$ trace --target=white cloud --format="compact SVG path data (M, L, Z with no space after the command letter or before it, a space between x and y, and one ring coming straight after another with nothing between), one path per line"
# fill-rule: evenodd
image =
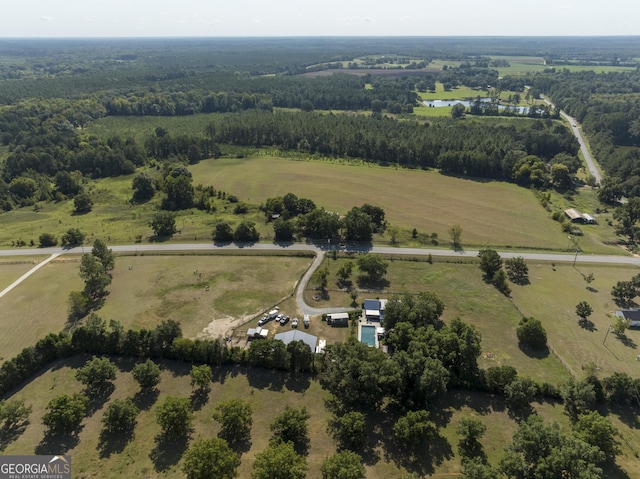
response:
M42 15L40 18L42 21L51 21L54 19L51 17Z

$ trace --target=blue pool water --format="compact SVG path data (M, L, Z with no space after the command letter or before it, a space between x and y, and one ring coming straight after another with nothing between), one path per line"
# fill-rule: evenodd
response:
M361 342L365 343L372 347L376 346L375 338L376 332L376 326L370 326L362 325L361 328Z

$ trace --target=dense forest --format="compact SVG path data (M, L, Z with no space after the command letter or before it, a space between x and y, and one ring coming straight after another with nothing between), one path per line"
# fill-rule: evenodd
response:
M622 193L626 196L638 196L640 192L640 154L637 149L626 149L617 147L640 147L640 75L637 71L624 73L614 72L599 74L590 71L574 73L561 69L557 71L529 76L526 81L535 89L549 96L561 108L580 121L589 137L593 152L608 174L619 182Z

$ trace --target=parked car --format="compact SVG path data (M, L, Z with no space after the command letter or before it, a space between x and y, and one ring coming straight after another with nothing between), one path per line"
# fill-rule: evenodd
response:
M275 321L279 323L281 323L283 316L282 314L278 314L275 318Z
M291 327L292 326L293 328L297 328L298 326L298 319L296 316L292 321Z
M282 317L280 321L280 324L283 325L287 324L290 318L290 317L285 315L285 316Z
M258 322L258 325L261 326L267 323L270 319L268 315L264 315Z

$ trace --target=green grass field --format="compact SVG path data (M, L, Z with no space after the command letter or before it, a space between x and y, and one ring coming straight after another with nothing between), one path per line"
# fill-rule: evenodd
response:
M155 328L162 320L174 319L180 321L185 337L196 337L199 333L215 337L225 334L232 320L249 319L275 304L293 292L294 285L312 260L308 257L283 256L222 255L186 256L147 256L117 257L111 285L103 307L96 312L105 320L117 319L127 329ZM12 333L0 335L0 355L5 360L14 356L24 348L33 345L48 333L62 331L67 325L69 292L82 289L83 285L79 275L79 255L66 255L43 267L6 295L0 299L3 327ZM3 284L6 276L12 282L34 265L0 265ZM197 269L201 275L192 273ZM204 292L207 285L211 290Z
M79 263L73 258L64 258L50 263L40 269L7 294L0 299L0 311L2 311L2 322L3 332L0 336L0 355L3 361L11 358L18 354L23 348L31 346L49 333L62 331L67 324L68 300L69 291L82 289L82 282L78 275ZM71 259L73 262L62 262Z
M434 171L408 170L365 164L294 160L264 156L256 156L242 159L223 158L203 161L191 168L195 183L212 184L228 191L243 192L242 198L253 203L260 203L271 197L293 192L300 197L307 197L329 210L345 213L354 206L358 206L366 202L384 207L387 219L391 224L408 231L415 228L422 233L438 233L441 243L449 245L448 231L455 223L463 227L462 243L467 247L489 245L500 247L550 249L566 250L566 237L558 224L550 219L531 191L509 183L493 181L478 181L447 176ZM594 242L592 252L620 253L619 249ZM613 232L606 224L594 225L594 230L602 230L613 239Z
M476 98L477 96L486 97L486 91L474 89L463 86L455 88L449 91L445 91L442 83L438 82L436 84L436 90L434 93L428 92L418 92L418 94L422 100L444 100L463 99Z
M498 67L497 70L501 76L510 75L514 75L541 72L548 68L555 68L556 71L561 71L565 68L572 72L589 71L593 71L597 73L603 73L627 71L634 71L633 67L607 66L599 66L595 65L591 66L579 65L546 65L542 57L510 56L491 56L492 59L503 59L509 62L510 67Z
M581 377L583 367L593 362L606 377L617 371L634 376L637 372L637 348L640 343L640 332L631 330L627 334L629 340L627 345L610 333L604 348L602 344L605 334L617 307L613 302L610 293L612 287L618 280L628 280L639 271L636 266L583 265L578 262L575 268L570 264L545 262L529 263L529 285L522 286L511 284L512 292L511 298L506 298L491 285L484 282L476 262L458 262L454 259L434 258L434 263L430 264L422 259L415 261L390 258L386 279L389 283L378 290L360 293L357 300L359 304L367 298L388 297L401 292L433 291L442 299L446 307L443 317L445 321L457 317L476 326L482 335L483 355L480 360L481 366L512 365L521 373L537 380L559 384L570 376ZM542 357L530 356L517 345L516 329L522 316L534 317L542 322L547 332L550 352ZM305 295L308 303L318 307L351 305L351 298L338 288L336 272L346 259L331 260L326 258L324 265L329 269L329 301L313 301L317 283L312 281ZM581 301L587 301L595 311L590 319L594 324L592 330L579 327L574 307ZM594 273L593 291L587 290L584 275ZM353 269L352 282L357 286L357 268Z
M549 219L549 213L542 208L531 191L506 182L457 178L430 171L399 169L352 161L328 160L309 160L269 156L268 152L240 159L230 158L204 160L190 168L194 176L194 184L212 185L217 189L235 195L254 206L244 215L233 215L233 205L219 199L216 203L217 211L209 213L194 209L177 212L175 242L210 241L214 223L219 220L228 221L233 227L244 220L254 221L263 241L273 240L273 230L257 207L269 197L283 195L288 192L312 199L319 206L344 214L353 207L368 203L383 206L390 224L400 229L397 238L401 245L417 245L408 233L414 228L425 234L437 233L443 246L448 247L448 231L454 223L463 226L462 244L467 247L489 245L501 248L515 248L560 250L565 249L565 235L558 224ZM94 200L93 210L89 214L73 215L73 201L40 203L37 212L33 207L20 208L0 215L0 247L12 247L17 240L37 243L41 233L51 233L60 238L70 228L78 228L87 235L86 245L101 237L110 244L132 244L139 238L146 243L153 235L149 223L161 200L161 192L148 204L130 205L132 175L90 182L89 189ZM584 227L585 239L580 245L586 252L616 254L622 251L609 245L616 241L613 229L602 220L598 225ZM593 191L584 189L575 194L572 201L589 203L591 213L597 208ZM572 202L563 200L561 210ZM375 241L389 241L388 235Z
M40 262L46 258L45 256L23 256L25 257L4 258L0 259L0 291L7 287Z
M3 454L45 453L56 448L57 453L64 452L72 456L74 477L83 479L133 477L166 478L170 479L183 477L180 458L188 442L165 445L156 442L160 430L155 419L156 405L167 396L190 397L189 365L166 361L162 363L164 369L158 397L146 403L138 416L134 440L115 444L100 442L100 421L109 402L118 398L134 397L138 389L129 372L134 363L127 360L118 363L120 368L113 393L104 404L97 403L95 410L83 423L77 438L67 443L43 443L44 431L41 421L47 401L56 395L81 391L81 385L73 378L76 368L82 366L84 358L75 358L70 361L58 363L25 386L15 397L24 398L33 406L30 423L23 434L4 450ZM336 451L336 445L327 432L329 416L323 401L327 396L316 381L303 376L291 378L279 372L236 368L216 370L220 379L214 381L205 404L195 412L194 429L190 439L216 436L220 426L210 418L214 408L221 401L232 398L244 398L253 406L253 422L249 447L242 455L237 477L249 477L256 455L265 448L271 435L269 424L287 406L306 407L311 415L308 425L310 445L307 461L309 479L319 479L321 462ZM394 458L399 453L389 439L391 425L386 414L373 412L368 418L371 452L365 454L367 477L371 479L398 477L406 473L406 465L415 470L415 465ZM451 451L439 460L429 458L436 463L434 472L443 474L460 473L460 461L456 451L455 427L462 416L478 413L468 405L468 400L454 397L439 417L448 417L448 422L440 421L440 433L433 447ZM495 411L488 403L482 412L482 421L488 424L487 437L491 438L491 450L487 451L490 459L497 461L515 429L515 424L504 409Z
M185 337L207 336L205 329L211 325L212 337L225 334L229 320L242 319L247 320L272 307L283 298L292 293L296 282L310 264L311 257L277 256L242 256L220 255L192 256L147 256L118 257L109 296L99 314L105 319L119 319L126 329L152 329L163 320L173 319L180 322Z

